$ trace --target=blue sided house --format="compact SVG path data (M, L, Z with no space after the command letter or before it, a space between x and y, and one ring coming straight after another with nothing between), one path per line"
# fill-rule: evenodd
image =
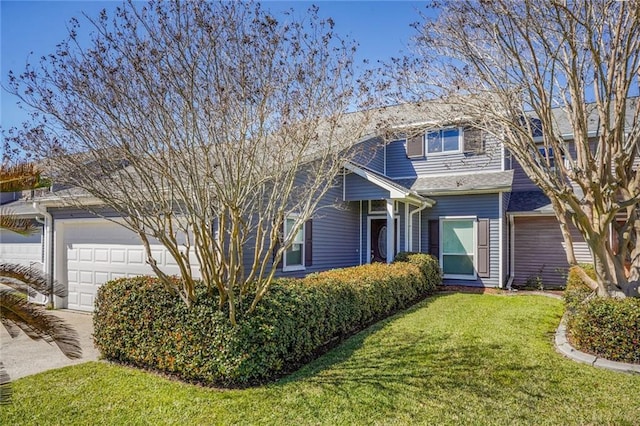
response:
M321 212L299 230L290 229L290 221L285 219L284 232L297 232L296 240L277 269L280 276L301 276L309 273L376 262L391 262L398 251L428 252L438 258L443 271L445 284L497 288L529 284L562 285L568 267L558 224L547 199L527 177L500 141L460 119L447 121L411 105L400 105L382 110L386 126L393 130L391 138L375 130L362 140L352 142L360 154L344 165L339 181L323 198ZM28 237L0 234L0 261L12 261L40 267L68 286L69 298L57 301L59 307L92 311L97 288L105 281L120 277L152 273L146 262L143 249L136 235L112 222L69 207L54 192L41 196L28 193L4 200L5 204L43 224L41 235ZM159 244L155 249L161 266L169 273L177 273L176 264ZM591 262L590 250L576 231L574 244L579 261ZM563 130L568 141L573 137L568 128Z

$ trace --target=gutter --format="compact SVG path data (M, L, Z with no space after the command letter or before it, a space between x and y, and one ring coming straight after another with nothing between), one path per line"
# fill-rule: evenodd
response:
M45 251L44 266L44 273L48 276L49 282L49 291L47 304L47 308L51 309L55 308L53 288L54 290L54 237L53 218L51 214L41 207L39 203L35 202L34 201L33 206L36 211L45 218L43 223L45 231L44 240Z
M512 188L511 184L506 186L497 186L481 188L450 189L417 191L420 195L428 197L431 196L458 195L467 195L486 194L490 194L504 192L511 192Z

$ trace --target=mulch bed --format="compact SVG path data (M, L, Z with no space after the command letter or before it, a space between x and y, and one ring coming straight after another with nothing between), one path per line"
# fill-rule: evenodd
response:
M437 288L437 293L460 293L483 294L506 295L516 295L520 294L524 295L529 294L534 294L558 297L562 297L564 291L560 290L547 290L543 291L531 290L515 290L511 291L504 289L488 287L474 287L468 286L446 285L442 285Z

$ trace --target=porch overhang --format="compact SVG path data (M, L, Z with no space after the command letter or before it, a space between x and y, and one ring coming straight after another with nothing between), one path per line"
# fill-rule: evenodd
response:
M404 201L415 205L422 206L431 207L435 205L435 200L422 196L415 191L405 187L395 182L383 175L368 168L348 162L344 166L345 170L351 172L373 185L382 190L383 196L377 196L369 198L365 196L348 197L346 187L345 189L344 200L349 201L367 199L387 199Z
M513 170L505 171L493 171L474 173L433 176L426 176L410 178L404 178L396 179L394 182L410 189L423 196L465 195L497 193L504 192L511 192L513 180Z
M508 217L544 216L556 216L550 200L542 191L524 191L520 192L512 193L510 199L508 208L506 213Z

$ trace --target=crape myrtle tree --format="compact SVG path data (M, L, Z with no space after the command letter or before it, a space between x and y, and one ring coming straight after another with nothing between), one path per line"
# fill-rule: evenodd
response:
M284 234L282 225L286 217L296 218L292 228L297 230L320 209L319 200L334 185L343 165L354 153L347 145L358 140L367 122L364 114L346 114L365 87L353 78L354 43L339 38L333 31L333 20L320 18L315 6L299 21L290 12L277 19L258 4L246 2L169 2L125 3L111 17L104 11L96 18L85 17L91 30L90 43L80 42L80 22L73 19L68 38L57 50L20 74L10 74L10 88L35 115L39 124L14 133L15 140L50 169L56 184L69 186L67 201L100 214L107 208L123 217L119 223L137 234L146 249L147 263L170 290L177 292L188 306L195 300L198 276L219 299L220 309L226 309L234 325L241 314L251 312L268 290L277 265L294 240L296 232ZM166 248L180 270L179 281L163 273L151 248L157 241Z
M43 306L28 303L27 295L34 295L38 292L62 297L66 296L66 288L55 282L51 285L49 277L40 271L27 266L10 263L0 263L0 321L12 338L17 337L21 331L34 340L43 340L49 343L55 343L66 356L71 359L80 358L82 353L77 334L65 321L47 311ZM0 192L15 192L37 188L47 184L34 164L15 164L5 163L0 166ZM34 224L33 220L17 217L12 210L0 207L0 229L24 235L29 235L40 230ZM0 403L6 403L10 401L9 377L0 361Z
M640 219L637 209L640 191L640 175L635 165L640 141L639 101L631 96L638 93L640 50L640 3L636 1L591 0L567 1L506 0L484 1L457 0L433 3L437 17L423 16L424 21L414 25L418 31L411 54L393 61L393 78L383 82L390 96L413 100L443 98L468 122L501 139L529 177L550 199L564 239L568 264L577 265L569 225L574 224L589 246L594 258L597 279L591 279L581 270L585 282L601 296L637 295L640 261ZM560 120L571 129L571 137L561 134ZM631 263L630 277L624 273L625 262ZM618 238L610 238L611 231Z

